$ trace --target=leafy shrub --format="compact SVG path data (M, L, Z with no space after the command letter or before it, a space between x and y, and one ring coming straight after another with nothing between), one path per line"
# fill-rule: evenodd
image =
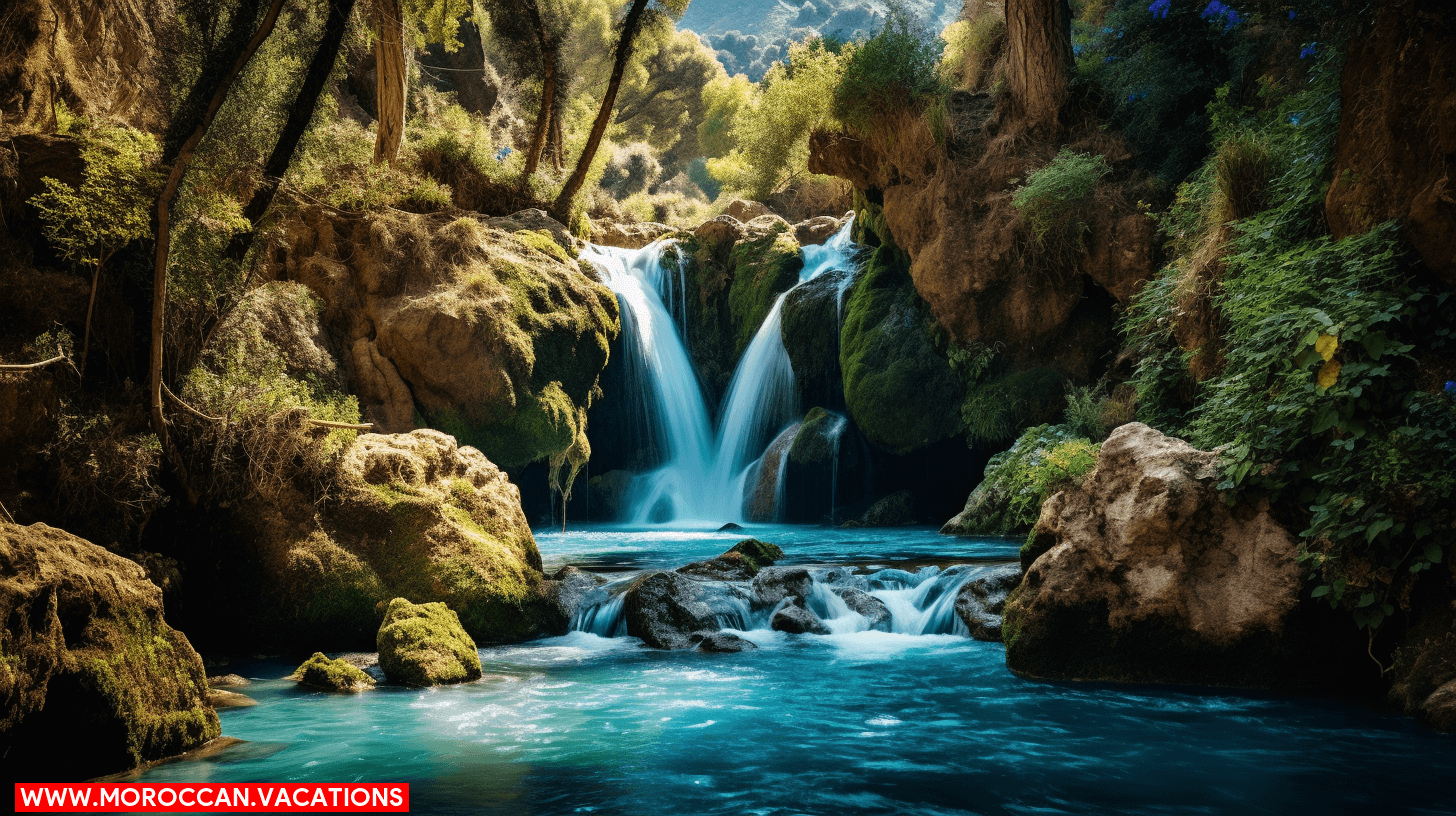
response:
M1079 438L1066 425L1042 425L1027 428L1009 449L992 457L987 463L982 484L975 490L982 495L978 516L970 521L970 532L985 534L1010 535L1029 532L1036 523L1044 500L1063 485L1080 479L1093 469L1100 446L1085 438Z
M1084 209L1083 205L1092 194L1099 180L1112 170L1103 156L1077 153L1064 147L1049 164L1031 173L1026 181L1017 188L1013 196L1013 204L1022 214L1039 246L1044 246L1052 234L1075 235L1078 242L1085 225L1078 220Z
M960 413L968 444L1002 444L1016 437L1019 432L1030 425L1055 419L1064 404L1064 380L1058 372L1049 368L1038 368L991 379L987 382L972 385L961 406Z
M1067 405L1064 415L1065 424L1075 433L1093 440L1099 441L1105 438L1107 432L1102 423L1103 405L1105 401L1096 386L1070 386L1067 390Z
M621 200L640 193L644 193L656 184L663 170L651 145L638 142L619 147L613 153L602 176L600 184Z
M1006 37L1006 24L1004 16L996 5L981 6L974 17L958 20L946 28L942 34L945 46L937 69L941 83L946 86L974 92L980 90L992 82L995 64L1004 50ZM967 8L973 6L974 2L967 2Z
M451 205L451 194L448 188L424 174L408 172L418 145L407 141L401 152L402 160L396 164L374 164L373 159L373 139L360 125L348 120L338 120L309 132L286 177L295 190L307 198L344 210L358 211L391 207L409 210L433 210Z
M942 92L942 87L937 70L943 43L920 24L915 16L901 5L893 2L888 5L884 26L874 35L858 45L849 56L842 75L833 92L833 113L850 132L863 137L871 136L886 121L903 111L918 113Z

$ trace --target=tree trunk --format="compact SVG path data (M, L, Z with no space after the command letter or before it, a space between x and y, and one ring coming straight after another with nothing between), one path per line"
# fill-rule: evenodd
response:
M535 34L542 61L543 79L541 99L532 138L527 150L521 182L523 189L535 173L546 144L554 112L557 76L558 47L553 36L547 32L536 0L521 0Z
M406 78L403 14L401 0L374 0L375 21L377 29L375 43L376 67L376 105L378 117L373 163L388 162L392 164L397 160L404 129Z
M1008 44L1008 79L1012 97L1020 106L1032 127L1054 126L1061 108L1066 99L1074 65L1070 36L1071 14L1066 0L1006 0L1006 13Z
M243 216L250 222L250 229L231 238L227 250L227 258L241 261L251 245L257 223L268 209L315 112L318 101L336 62L349 19L357 0L331 0L319 44L309 64L304 81L296 97L277 142L264 167L262 184L253 193L243 211Z
M196 120L190 134L179 144L166 181L157 199L155 211L155 246L149 383L151 423L163 450L181 483L190 503L195 504L197 500L183 461L168 433L162 403L162 372L164 327L167 298L167 267L170 238L170 213L195 150L206 134L235 80L273 29L284 0L272 0L265 16L254 35L237 51L230 69L210 83L213 89L212 95Z
M572 203L584 184L586 175L599 147L612 116L617 94L648 4L648 0L634 0L625 18L616 51L613 69L605 95L586 144L573 172L562 189L552 208L552 215L564 225L569 221Z

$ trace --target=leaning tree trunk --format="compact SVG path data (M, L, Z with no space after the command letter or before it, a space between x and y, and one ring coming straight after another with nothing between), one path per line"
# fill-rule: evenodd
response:
M406 77L402 0L374 0L374 15L377 29L375 43L376 67L376 105L378 117L373 163L389 162L393 164L397 159L404 129Z
M559 221L566 224L569 220L572 202L583 186L588 171L602 140L613 113L616 96L636 38L649 0L634 0L625 18L616 51L613 69L605 95L586 144L573 172L562 189L552 208L552 214Z
M536 0L521 0L535 34L542 62L543 77L540 104L531 140L528 146L521 183L523 188L529 183L530 176L534 175L547 142L548 132L551 127L555 102L559 48L556 38L547 31Z
M1070 36L1071 14L1066 0L1006 0L1006 14L1008 45L1008 80L1011 94L1026 116L1032 128L1055 125L1059 112L1066 99L1074 65Z
M288 117L273 150L264 166L262 183L253 193L242 212L251 227L230 239L226 255L233 260L242 260L252 242L257 223L269 207L314 114L319 99L337 60L344 33L357 0L331 0L320 42L308 66L304 81L290 109Z
M197 497L188 477L185 465L167 430L162 401L162 372L164 331L167 297L167 268L170 239L170 214L193 156L224 102L235 80L273 29L284 0L272 0L262 22L252 37L236 51L231 67L212 83L212 91L205 108L201 109L190 132L178 146L170 170L155 206L155 246L149 383L151 423L164 453L172 465L190 503L195 504Z

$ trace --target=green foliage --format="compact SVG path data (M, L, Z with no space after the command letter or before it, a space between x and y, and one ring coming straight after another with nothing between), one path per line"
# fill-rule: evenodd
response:
M1253 140L1269 155L1268 207L1235 222L1224 274L1213 300L1225 320L1223 371L1190 395L1172 336L1178 316L1169 270L1140 292L1125 324L1133 344L1146 351L1138 373L1140 403L1146 414L1177 417L1193 445L1222 449L1223 488L1254 492L1300 511L1306 521L1304 557L1316 596L1351 610L1360 626L1378 627L1399 605L1412 577L1446 558L1456 482L1448 464L1456 457L1456 404L1430 387L1426 361L1449 357L1456 335L1447 294L1419 276L1405 256L1398 225L1391 223L1336 242L1324 233L1323 208L1338 121L1338 65L1320 65L1313 82L1257 119L1252 135L1233 127L1202 173L1179 196L1187 203L1174 220L1190 226L1197 191L1219 187L1219 157L1246 151Z
M971 19L956 20L941 33L946 44L937 69L942 85L972 91L977 90L986 82L991 65L1004 47L1006 32L1005 17L998 12L986 10Z
M1043 367L991 377L982 383L972 383L960 404L959 413L969 444L999 445L1013 439L1027 426L1056 418L1064 403L1065 379L1054 369Z
M1079 437L1066 425L1039 425L1026 429L1009 449L992 457L986 465L982 482L976 489L969 502L970 517L965 519L964 534L1004 535L1026 534L1036 524L1044 500L1063 485L1081 479L1095 464L1099 446L1088 439Z
M731 149L724 156L707 160L709 173L734 195L761 200L807 173L808 137L814 129L832 122L835 92L854 49L851 45L836 49L820 38L790 45L788 61L775 64L748 100L732 95L741 93L741 86L729 88L719 110L720 121L732 120Z
M160 185L160 177L154 168L158 146L152 137L130 128L96 125L83 127L80 137L84 167L83 180L79 190L51 177L44 178L45 191L31 198L30 203L38 212L45 236L60 256L72 264L94 268L102 267L110 256L130 242L150 235L150 207Z
M360 126L350 120L339 120L310 131L286 176L294 189L305 197L343 210L358 211L388 208L427 210L449 206L451 198L450 190L431 178L408 170L418 145L408 141L401 152L403 160L395 164L374 164L373 159L373 138Z
M1103 156L1077 153L1064 147L1049 164L1031 173L1025 183L1016 188L1012 203L1022 214L1039 246L1044 246L1053 234L1074 236L1079 243L1086 226L1080 219L1084 212L1084 204L1091 196L1099 180L1112 170Z
M662 167L650 145L640 142L619 146L612 154L601 179L601 186L610 191L620 200L639 193L643 193L656 184L662 173Z
M458 50L462 45L457 37L460 19L473 14L474 6L472 0L403 0L402 5L406 19L414 24L406 27L406 32L414 48L423 48L430 43L441 43L447 52Z
M888 6L885 24L877 33L850 50L840 79L833 91L833 113L849 132L863 137L878 131L883 121L907 111L917 114L943 92L937 68L944 44L920 24L915 16L899 3L891 2Z
M1100 393L1100 389L1094 386L1070 386L1067 390L1067 405L1064 415L1065 424L1076 434L1097 441L1103 440L1108 433L1102 422L1105 401Z

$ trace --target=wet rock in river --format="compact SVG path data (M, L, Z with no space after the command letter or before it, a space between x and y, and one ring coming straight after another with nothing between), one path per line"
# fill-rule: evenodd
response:
M741 628L747 625L748 595L741 586L723 582L699 581L677 572L654 572L639 578L626 592L624 607L628 635L640 638L649 646L662 649L684 649L693 647L690 634L702 631L716 631L727 626Z
M864 591L853 587L836 588L835 592L851 610L867 619L870 630L887 632L891 631L891 614L884 602Z
M758 648L756 644L740 636L725 632L703 632L690 635L690 640L696 643L699 651L714 653L730 653L755 650Z
M997 568L980 577L970 580L960 588L955 604L955 612L969 630L971 637L977 640L996 642L1001 640L1002 615L1008 595L1020 584L1021 572L1018 564L1010 564Z
M775 612L770 625L773 630L793 634L810 634L823 635L830 634L830 630L815 614L800 606L790 604Z

